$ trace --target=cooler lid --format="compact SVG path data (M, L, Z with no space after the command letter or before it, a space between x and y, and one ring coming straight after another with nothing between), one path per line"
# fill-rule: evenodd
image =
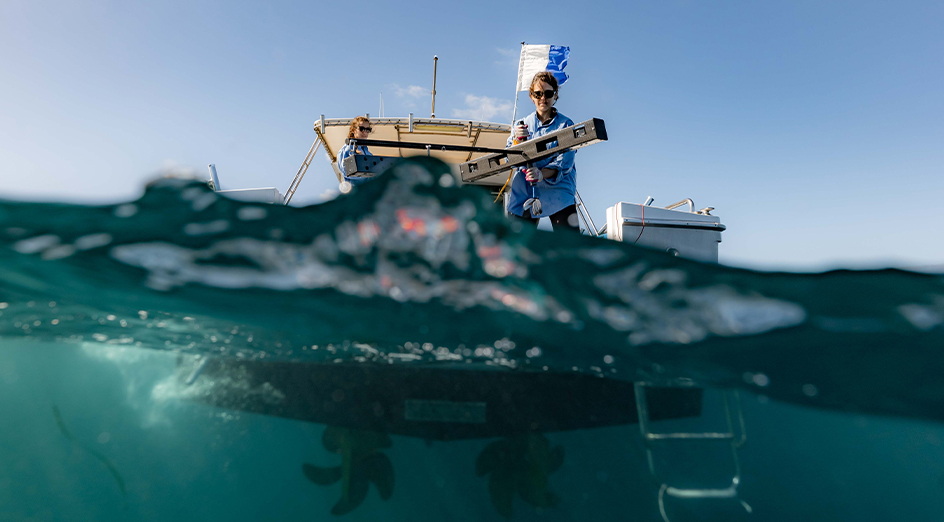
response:
M720 222L720 217L704 213L692 212L687 210L669 209L624 202L620 202L617 206L617 217L623 225L640 226L644 221L647 226L651 225L686 228L698 228L722 231L727 228Z

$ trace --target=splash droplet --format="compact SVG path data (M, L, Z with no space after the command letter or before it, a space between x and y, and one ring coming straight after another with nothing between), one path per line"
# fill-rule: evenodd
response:
M762 373L758 373L753 375L752 382L756 385L760 387L765 387L769 385L770 381L769 377Z

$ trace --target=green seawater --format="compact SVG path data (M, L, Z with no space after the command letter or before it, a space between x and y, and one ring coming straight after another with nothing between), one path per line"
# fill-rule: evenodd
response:
M0 520L857 520L941 520L944 506L944 276L893 270L771 274L698 263L608 240L539 231L506 220L485 192L460 187L441 163L416 160L325 205L297 208L242 203L220 197L198 182L154 181L139 200L109 207L0 201ZM729 433L731 438L661 440L658 433Z

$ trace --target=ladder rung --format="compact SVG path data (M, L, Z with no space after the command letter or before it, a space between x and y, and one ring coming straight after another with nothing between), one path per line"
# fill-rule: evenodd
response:
M735 434L728 432L730 433L645 433L647 440L677 440L681 439L696 440L703 440L707 439L716 440L726 440L735 439Z
M722 489L686 489L669 486L665 488L665 493L670 496L677 498L734 498L737 494L737 489L735 485Z

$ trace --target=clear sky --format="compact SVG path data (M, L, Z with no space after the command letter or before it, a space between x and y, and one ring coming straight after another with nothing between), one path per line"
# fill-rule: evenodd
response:
M699 207L712 205L727 227L721 247L721 262L749 267L812 270L835 267L944 265L944 1L810 1L430 2L47 1L0 1L0 197L31 200L116 201L137 197L148 178L167 170L206 172L206 163L216 163L225 188L275 186L285 191L315 137L311 126L318 116L343 117L378 112L381 91L387 116L428 116L433 54L439 55L437 116L510 121L520 41L571 46L570 80L562 89L558 108L576 122L597 116L606 120L610 141L581 150L577 156L578 188L599 226L607 208L618 201L642 202L650 194L662 206L691 196ZM336 179L320 152L292 203L315 203L336 190Z

